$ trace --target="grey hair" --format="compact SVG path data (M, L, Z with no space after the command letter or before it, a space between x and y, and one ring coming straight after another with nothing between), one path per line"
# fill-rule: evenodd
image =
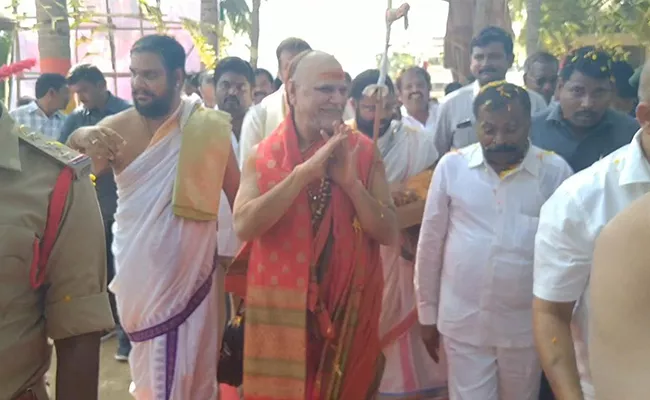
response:
M533 64L538 63L536 62L553 64L559 67L559 61L556 57L551 54L547 52L536 52L527 58L524 64L524 73L528 73Z

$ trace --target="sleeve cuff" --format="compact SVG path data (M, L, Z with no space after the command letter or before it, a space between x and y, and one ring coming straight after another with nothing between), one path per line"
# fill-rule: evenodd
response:
M418 307L418 320L421 325L437 325L437 308L431 305L427 305Z
M564 288L561 290L556 291L551 289L545 285L534 285L533 290L534 296L542 300L553 302L560 302L564 303L578 301L582 295L583 291L578 292L573 292Z
M54 340L58 340L113 328L115 325L111 310L107 292L103 292L83 297L73 298L66 298L58 302L52 304L46 305L45 314L48 337Z

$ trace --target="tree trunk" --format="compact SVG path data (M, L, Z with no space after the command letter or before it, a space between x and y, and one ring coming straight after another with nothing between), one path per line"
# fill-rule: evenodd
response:
M260 27L260 14L261 0L252 0L251 24L250 37L250 41L251 45L250 50L250 62L253 68L257 68L258 56L259 43Z
M219 53L220 16L219 7L220 7L219 0L201 0L200 21L203 34L206 38L208 42L213 48L218 59Z
M489 25L490 13L490 0L475 0L475 3L473 19L473 33L475 37L481 30Z
M541 26L541 6L542 0L526 0L526 50L527 56L530 56L538 51L540 47L539 38L539 33Z
M57 73L66 75L71 65L71 56L70 27L68 19L67 4L66 0L36 0L36 14L38 30L38 44L40 73Z
M469 57L471 50L469 46L473 36L477 35L482 29L490 25L499 26L512 35L511 21L506 0L454 0L449 2L449 10L447 22L447 31L445 37L444 66L452 71L453 78L465 84L470 74L469 66L470 62Z

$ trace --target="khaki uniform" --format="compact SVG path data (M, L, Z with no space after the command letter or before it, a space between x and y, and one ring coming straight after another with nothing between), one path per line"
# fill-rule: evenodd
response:
M0 103L0 256L0 400L14 399L30 389L38 400L48 399L43 378L50 365L51 350L48 339L58 340L111 328L114 324L109 305L106 286L105 247L103 227L94 189L87 171L80 170L76 164L76 178L70 188L58 235L47 264L44 283L39 289L33 289L30 283L30 270L33 258L35 237L42 238L46 223L51 194L59 173L69 160L78 154L62 146L58 153L52 151L55 145L43 136L29 133L14 123L4 106Z

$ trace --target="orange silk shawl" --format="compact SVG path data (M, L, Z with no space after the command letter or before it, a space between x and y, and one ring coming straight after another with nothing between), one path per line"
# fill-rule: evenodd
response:
M317 233L313 235L310 206L306 188L301 192L292 205L275 225L252 242L246 243L229 271L226 283L227 290L245 298L246 308L244 351L244 394L246 400L364 400L376 377L378 359L381 353L378 327L382 301L383 277L378 244L362 232L353 205L343 190L332 182L331 198ZM303 162L293 121L290 114L273 133L258 145L256 167L260 194L264 194L289 175L293 168ZM315 293L319 293L334 333L333 340L314 340L308 330L318 329L318 324L308 324L308 311L314 308L310 300ZM350 149L359 143L358 160L358 175L367 188L374 158L375 147L371 140L360 134L350 134ZM324 276L319 287L310 284L310 266L316 264L330 234L332 239Z

